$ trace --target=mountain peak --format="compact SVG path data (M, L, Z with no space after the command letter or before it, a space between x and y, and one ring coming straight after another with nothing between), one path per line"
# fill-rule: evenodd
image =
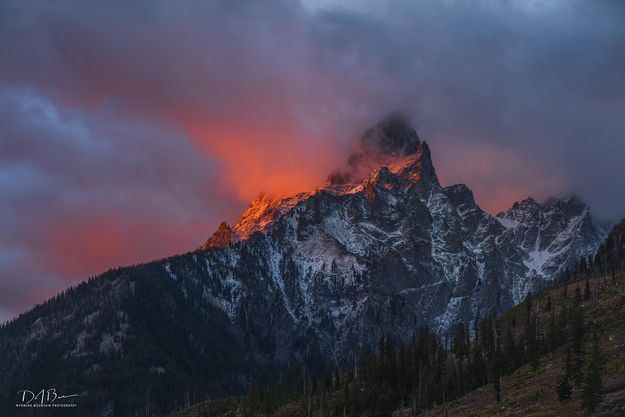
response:
M453 200L455 204L460 205L464 204L471 206L477 206L472 190L468 188L465 184L460 183L445 187L445 190L448 196Z
M403 157L416 153L421 142L420 138L416 132L410 125L404 115L398 112L392 112L383 119L374 127L367 130L361 140L365 152L375 152L394 157Z
M206 250L213 247L220 247L227 246L231 244L235 241L237 237L234 231L226 222L222 222L217 229L213 234L200 248L202 250Z
M262 193L254 200L232 228L223 222L215 233L202 245L201 249L227 246L235 242L245 240L255 232L265 230L278 218L289 211L301 201L323 189L331 189L333 193L352 193L362 190L363 184L378 181L382 171L419 184L419 189L426 190L440 185L433 165L428 144L420 139L416 132L401 113L392 112L373 127L366 131L359 142L357 150L349 157L344 166L331 173L326 183L316 190L285 197L272 196Z
M540 205L538 203L532 196L528 196L528 197L518 203L519 204L523 206L536 206Z
M396 162L389 165L390 171L405 178L409 178L415 181L429 185L434 184L439 185L438 180L431 158L431 153L429 147L425 141L421 141L414 153L401 159Z
M542 204L543 207L550 207L558 203L568 205L570 206L583 207L587 206L587 203L580 197L574 193L570 193L564 195L560 197L551 196L546 199Z
M334 171L328 178L329 183L335 185L353 183L367 177L377 169L384 166L389 167L409 159L413 162L412 166L420 166L419 177L424 180L438 183L431 160L430 150L426 143L420 139L417 133L410 125L405 116L397 112L392 112L373 127L367 130L362 137L357 148L351 155L344 166Z

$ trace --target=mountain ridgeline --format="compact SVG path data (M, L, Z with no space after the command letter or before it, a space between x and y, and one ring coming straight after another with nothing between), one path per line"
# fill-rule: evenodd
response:
M162 415L182 405L213 396L243 392L252 384L269 384L296 359L311 371L352 363L385 334L405 343L425 325L441 336L460 324L465 325L504 311L520 303L526 295L575 267L581 259L593 256L604 240L608 229L577 196L548 200L541 204L530 198L493 217L477 205L470 189L463 184L442 186L436 174L429 147L400 115L390 115L365 134L357 151L317 189L280 199L261 194L233 227L224 223L198 250L147 264L111 270L61 294L4 325L0 330L0 415L14 415L16 391L36 385L79 394L77 408L64 410L70 415L99 416ZM623 236L616 242L607 241L601 246L608 266ZM37 410L24 409L19 415L34 415Z

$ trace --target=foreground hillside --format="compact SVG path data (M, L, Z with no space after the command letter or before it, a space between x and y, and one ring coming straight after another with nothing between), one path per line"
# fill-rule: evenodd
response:
M454 400L446 401L426 409L413 407L409 394L404 400L404 407L386 412L380 409L364 410L355 414L350 409L350 390L358 385L357 381L344 382L343 386L327 390L315 389L273 406L268 414L266 408L251 405L258 402L251 393L247 397L223 399L202 403L171 415L177 417L234 416L270 415L277 417L316 417L338 415L380 415L465 416L524 416L545 417L589 415L607 417L620 417L625 415L625 272L587 279L566 285L543 292L532 300L531 309L536 318L537 339L541 351L548 350L551 343L558 347L537 359L535 364L526 363L500 379L500 403L496 401L494 382L489 383ZM564 328L572 327L574 319L567 317L567 325L561 326L562 312L570 311L578 296L584 319L583 356L578 366L580 382L579 387L571 379L571 399L560 400L556 388L558 378L562 379L566 372L567 353L570 349L569 336ZM589 372L594 333L596 333L602 360L601 385L601 400L592 412L582 410L586 379ZM496 321L497 334L502 335L509 330L521 340L525 327L523 323L527 316L527 304L525 303L509 311ZM506 358L507 342L501 341L502 358ZM335 384L338 377L334 376L330 385ZM453 385L447 384L444 389L449 390ZM271 396L271 388L264 395Z
M533 416L537 417L576 416L589 415L581 409L580 389L574 390L571 400L560 402L555 388L557 377L564 373L565 349L561 348L557 351L541 358L540 366L534 371L530 365L525 365L516 372L502 379L502 400L499 405L494 401L492 385L476 390L448 406L448 415L453 416ZM621 273L617 278L618 282L611 284L611 277L604 277L591 284L598 287L598 299L584 302L584 316L591 322L595 323L605 364L604 374L602 378L605 398L592 415L620 417L625 415L625 290L623 286L625 275ZM549 296L553 301L554 309L561 305L562 288L545 293L539 300L542 305L546 304ZM500 319L504 321L522 315L522 305ZM444 406L437 406L429 415L445 415ZM548 333L549 313L543 316L543 332ZM585 344L585 351L590 355L591 341L589 337ZM568 293L573 294L578 283L568 285ZM579 286L584 287L583 281Z

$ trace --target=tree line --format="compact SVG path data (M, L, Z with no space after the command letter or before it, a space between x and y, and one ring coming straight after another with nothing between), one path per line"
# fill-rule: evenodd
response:
M494 314L473 323L456 325L448 336L440 336L427 327L420 328L409 341L400 341L389 335L382 336L377 345L365 348L359 359L338 369L329 366L317 376L307 375L305 365L295 361L277 383L263 389L256 386L250 387L245 400L245 412L249 415L269 415L281 405L291 402L299 402L308 416L358 416L383 417L391 415L393 410L402 409L402 414L419 415L439 405L446 410L449 403L476 389L490 385L494 401L499 403L505 394L502 390L502 378L519 371L526 364L535 372L540 366L542 358L561 349L563 353L562 371L553 385L561 402L579 397L584 409L593 411L602 400L603 357L597 335L592 322L584 317L583 303L592 300L591 284L587 279L583 292L579 282L571 295L567 294L566 285L555 293L560 299L556 306L550 295L542 300L529 294L523 303L521 314L510 314L496 321ZM588 340L593 340L590 352L584 350Z

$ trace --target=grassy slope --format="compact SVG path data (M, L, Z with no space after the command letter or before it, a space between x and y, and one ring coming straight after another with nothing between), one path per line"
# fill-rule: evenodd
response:
M587 415L580 410L579 389L574 390L573 399L562 403L558 401L554 386L557 374L562 373L562 348L554 354L549 354L543 357L536 373L527 365L502 380L502 402L496 405L491 385L476 390L445 407L440 405L421 416L446 416L478 417L495 416L553 417L560 416L574 417ZM583 304L585 318L596 323L601 346L606 362L606 370L603 381L606 394L603 402L593 415L604 417L625 417L625 273L620 273L615 283L608 277L591 280L592 287L597 290L597 298ZM242 399L228 398L199 404L171 415L176 417L233 416L242 415ZM562 288L544 292L534 299L534 306L537 310L542 332L545 333L551 313L544 311L548 295L552 298L552 313L568 304L578 284L583 292L584 282L568 285L568 299L562 298ZM274 413L273 417L306 417L306 400L285 404ZM498 326L516 316L516 331L521 333L525 306L519 305L498 318ZM325 416L332 416L333 397L329 395ZM312 417L319 417L319 410L313 406ZM405 408L404 416L410 416L409 406ZM586 349L590 351L590 342L588 337ZM395 416L400 417L401 411L396 409Z
M572 400L560 404L554 388L556 377L562 370L562 348L554 354L544 356L536 373L527 364L513 374L503 378L502 383L503 398L501 404L495 404L492 387L488 386L474 391L455 402L448 405L447 412L449 416L510 416L546 417L565 416L570 417L587 415L580 411L579 391L574 391ZM600 343L606 362L605 374L603 380L606 395L602 404L593 415L621 417L625 416L625 295L623 291L624 273L617 277L617 283L613 284L611 278L600 278L591 280L591 285L599 290L597 300L584 302L584 315L587 320L593 320L597 326ZM560 308L569 301L561 297L562 289L555 289L542 294L536 299L535 306L539 309L546 304L547 296L551 295L553 310ZM524 313L522 304L509 311L499 319L500 324L513 316L517 316L517 322L522 323ZM433 416L445 416L445 410L442 405L427 414ZM547 325L550 312L540 314L544 333ZM568 285L569 300L573 294L578 283ZM590 340L586 344L586 350L590 351ZM583 291L584 284L582 281L580 286Z
M554 388L556 377L562 370L562 348L557 353L544 356L539 367L534 373L528 364L502 380L503 399L500 405L495 404L492 385L474 391L448 406L448 416L509 416L548 417L565 416L570 417L587 415L580 410L579 392L575 390L572 400L560 403ZM612 284L611 278L605 278L605 289L600 288L602 278L591 281L593 286L599 287L597 301L584 302L584 314L586 319L592 320L596 323L601 346L606 362L605 374L603 380L606 395L602 404L593 415L620 417L625 416L625 296L623 289L625 274L620 274L616 284ZM547 296L551 296L553 308L560 308L568 300L563 300L560 294L563 290L557 289L544 293L536 299L535 305L538 309L546 304ZM517 322L522 323L525 308L521 304L500 317L500 322L517 315ZM428 416L438 416L445 415L444 407L440 406L430 412ZM549 313L540 314L544 332L548 323ZM568 292L570 300L578 283L569 284ZM590 341L587 339L586 350L590 352ZM580 286L583 292L584 283L580 282Z

